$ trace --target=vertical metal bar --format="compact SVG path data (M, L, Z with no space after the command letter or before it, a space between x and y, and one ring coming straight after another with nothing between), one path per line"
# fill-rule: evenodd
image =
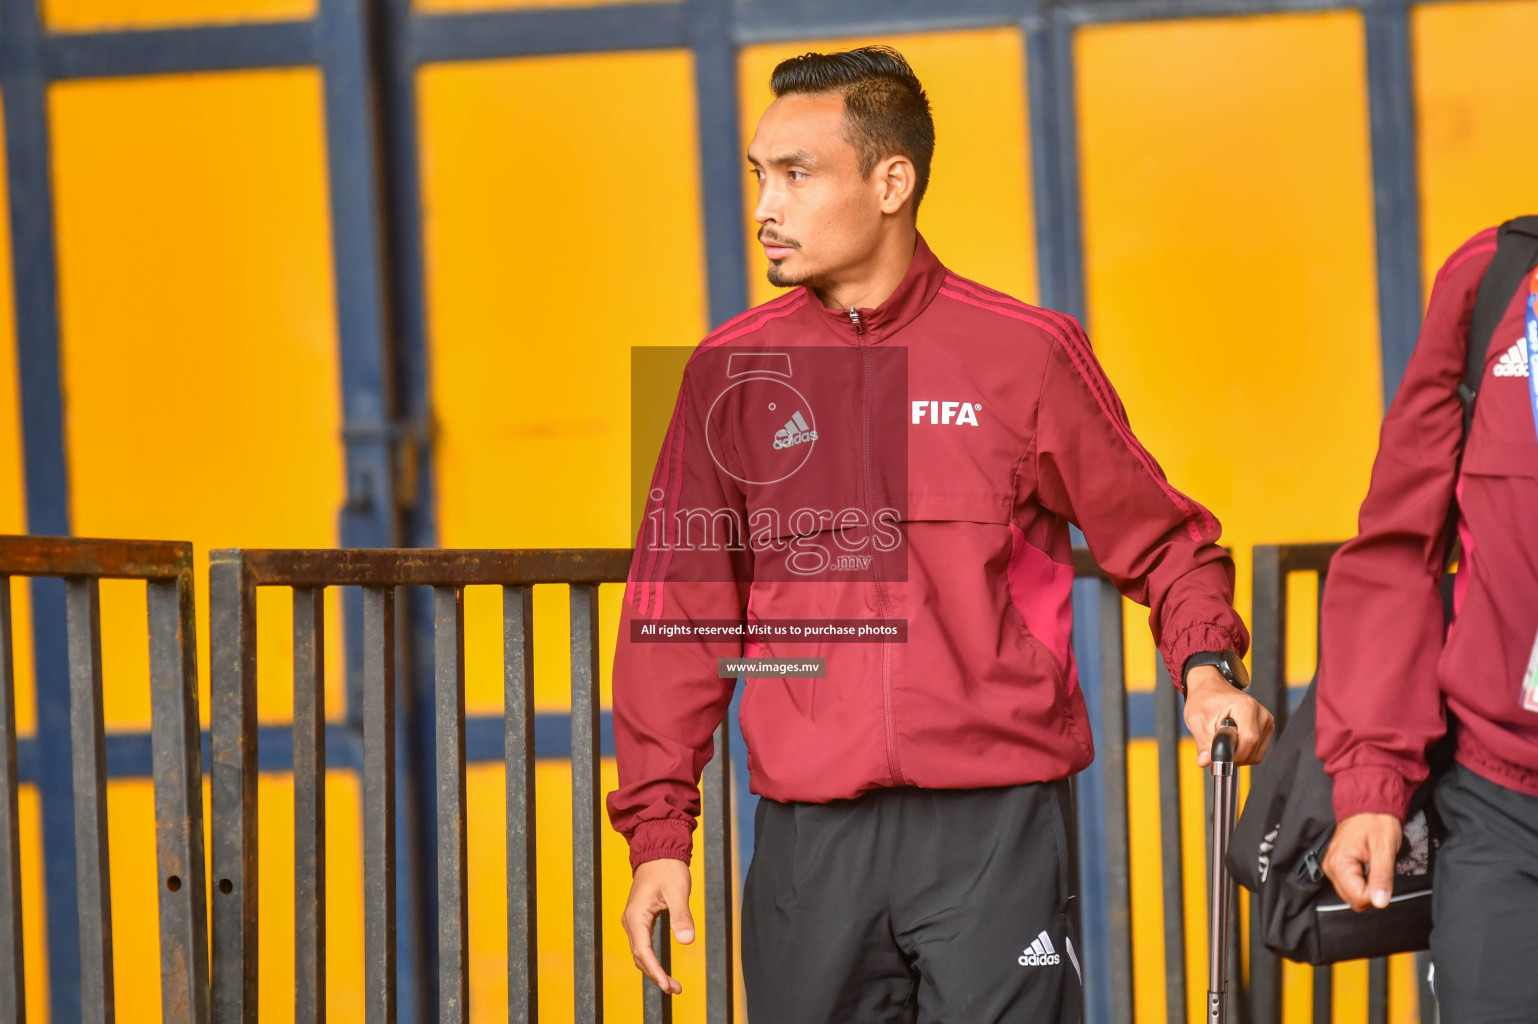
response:
M571 769L572 773L575 1008L575 1024L599 1024L602 1020L602 977L601 862L599 840L599 714L596 685L599 674L596 634L598 614L598 587L591 584L572 584L570 590L571 696Z
M31 579L36 723L34 753L41 818L48 994L48 1019L59 1024L73 1024L81 1019L80 944L74 825L74 799L70 745L70 715L65 584L62 579L38 578ZM4 31L0 29L0 46L4 46Z
M395 1024L397 1005L395 778L396 696L395 592L393 587L365 587L363 593L364 671L363 716L364 775L363 814L365 953L365 1017L367 1024Z
M325 871L326 769L324 683L324 588L300 587L293 590L294 708L292 726L294 751L293 758L295 851L295 1024L326 1024L326 888Z
M11 253L13 310L27 531L34 535L64 536L71 533L70 494L59 339L59 307L46 75L43 52L42 5L34 0L0 0L0 83ZM38 788L42 812L49 1017L56 1024L73 1024L80 1016L79 943L73 834L74 816L68 741L69 721L64 585L57 579L32 580Z
M152 708L151 736L159 875L159 905L162 1014L168 1024L203 1024L209 1020L209 973L203 825L201 729L197 688L195 607L189 550L186 569L176 580L147 582Z
M434 588L436 707L437 791L438 997L439 1024L466 1024L469 1018L466 804L465 703L463 588L438 586Z
M25 1024L25 1007L21 884L20 869L18 791L15 702L15 688L11 604L11 577L0 574L0 742L4 742L0 754L0 833L0 1019Z
M27 531L34 535L64 536L71 533L70 494L59 339L59 307L46 76L43 53L42 5L34 0L0 0L0 82L10 237L13 308ZM34 578L32 608L34 649L38 787L42 812L49 1017L56 1024L71 1024L80 1018L79 936L76 897L73 796L69 750L68 649L63 580Z
M345 444L347 452L347 503L341 515L342 542L348 546L390 546L399 537L390 418L393 414L393 382L385 286L385 244L378 214L380 209L378 119L374 81L369 69L373 50L371 5L362 0L319 0L315 34L325 93L331 211L334 234L333 267L336 283Z
M532 586L510 586L503 589L504 619L504 717L505 735L508 950L508 1019L511 1024L536 1024L539 1019L537 981L536 834L534 764Z
M1179 759L1181 734L1179 692L1173 685L1161 657L1156 666L1155 731L1158 750L1158 776L1160 811L1161 872L1164 918L1166 1018L1171 1021L1187 1021L1187 1004L1183 856Z
M386 129L380 99L382 5L371 0L317 0L314 22L317 56L323 78L333 270L335 285L347 500L339 515L340 543L347 547L396 547L405 539L402 512L413 488L404 469L410 461L397 393L395 332L390 307L390 243L384 218L387 208L383 177L389 161L381 140ZM401 775L395 855L400 893L396 996L409 1024L428 1016L436 1001L432 956L430 888L435 875L421 860L431 854L430 812L431 788L423 778L429 725L415 713L428 687L408 670L402 677L408 699L400 710L397 770ZM350 652L362 648L358 608L350 590L345 604L350 717L366 702L357 689L366 670ZM402 599L419 623L430 614L408 593Z
M1389 970L1387 958L1375 958L1368 961L1367 1011L1366 1016L1367 1024L1388 1024L1388 978Z
M1026 87L1032 160L1033 206L1037 237L1038 291L1042 304L1086 320L1077 130L1075 72L1072 48L1074 28L1053 4L1040 3L1041 12L1023 19L1026 54Z
M1131 1024L1134 1010L1128 800L1127 749L1128 735L1123 638L1123 597L1110 582L1098 580L1099 602L1101 729L1100 756L1104 764L1106 881L1110 995L1110 1020L1116 1024Z
M238 550L211 552L210 593L212 796L212 907L211 1006L214 1024L256 1024L258 1017L258 986L257 899L258 895L256 786L257 774L255 591Z
M661 991L650 978L643 977L641 983L643 990L643 1024L673 1024L672 996ZM671 938L670 913L664 909L654 922L651 938L653 950L664 972L671 974ZM711 999L712 995L707 984L707 1000Z
M704 828L705 887L706 975L706 1024L732 1024L734 1004L733 945L734 872L732 866L731 838L732 802L731 796L730 733L728 724L723 719L714 732L714 754L702 772ZM670 944L670 934L664 932L664 944ZM668 995L668 1019L671 1015L671 999Z
M1277 736L1285 726L1288 716L1285 655L1286 651L1286 577L1282 567L1281 550L1274 544L1253 547L1252 634L1252 695L1274 714ZM1266 948L1261 933L1260 897L1252 892L1249 896L1249 952L1248 1007L1252 1024L1280 1024L1282 1007L1282 966L1280 960Z
M1108 872L1100 868L1108 859L1108 840L1103 826L1106 815L1106 761L1098 756L1072 783L1075 849L1082 850L1075 875L1078 897L1071 906L1079 941L1081 962L1084 966L1083 1009L1085 1020L1101 1024L1110 1019L1111 977L1105 966L1111 963L1110 924L1113 902L1107 894ZM1095 577L1077 577L1072 586L1072 648L1091 734L1097 738L1103 735L1104 686L1111 669L1102 663L1111 623L1103 621L1101 582Z
M1383 396L1385 407L1391 402L1416 341L1422 313L1421 237L1415 99L1410 32L1409 0L1377 0L1363 5L1372 161Z
M1312 976L1313 980L1312 991L1312 1024L1333 1024L1333 968L1330 964L1313 967Z
M747 270L741 174L737 52L731 35L732 0L690 0L688 23L694 70L707 277L709 319L712 326L719 325L748 307Z
M67 623L69 646L72 775L75 797L76 872L81 941L81 988L82 1020L88 1024L110 1024L115 1018L110 881L100 631L99 582L93 578L73 578L66 581Z
M436 541L430 393L426 344L422 212L418 163L418 124L415 63L412 53L412 0L381 0L363 5L368 15L369 68L374 91L379 203L377 210L386 331L383 338L390 385L380 396L380 406L391 416L396 540L403 547L433 547ZM437 810L430 775L436 754L433 744L433 615L431 594L414 587L403 595L404 690L410 697L401 710L401 817L396 826L404 841L399 869L402 883L401 927L414 920L430 930L438 903L433 863ZM420 959L419 984L401 992L403 1016L414 1010L425 1017L436 1002L436 945L403 933L401 955ZM354 459L368 458L360 449L349 449ZM347 102L366 104L367 96L357 95ZM356 138L354 121L342 130ZM367 247L351 255L366 256Z
M1287 646L1287 580L1283 558L1283 545L1258 545L1253 548L1252 631L1251 668L1252 682L1249 692L1275 715L1277 734L1284 728L1288 714L1286 650Z

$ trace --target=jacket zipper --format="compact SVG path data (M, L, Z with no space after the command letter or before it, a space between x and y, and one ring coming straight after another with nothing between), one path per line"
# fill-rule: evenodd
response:
M870 409L873 395L870 348L862 342L859 347L862 379L862 462L867 520L873 522L875 513L873 477L871 464ZM906 785L897 754L890 665L890 646L883 641L880 645L883 711L888 769L895 787ZM871 563L880 614L883 619L891 618L890 601L879 550L873 550ZM856 308L851 307L848 312L857 334L863 336L866 331Z

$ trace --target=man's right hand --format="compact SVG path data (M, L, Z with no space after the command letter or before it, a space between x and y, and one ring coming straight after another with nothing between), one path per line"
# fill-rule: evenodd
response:
M1388 906L1393 889L1395 863L1402 840L1402 823L1393 815L1374 813L1359 813L1339 822L1323 861L1323 871L1333 884L1337 893L1355 911L1363 911L1370 905L1381 909Z
M622 925L629 941L635 965L665 993L680 994L682 985L664 971L652 948L652 930L657 917L663 910L668 911L673 937L680 943L688 944L694 940L694 928L688 905L691 883L689 864L679 859L663 858L641 863L635 871L628 901L622 916Z

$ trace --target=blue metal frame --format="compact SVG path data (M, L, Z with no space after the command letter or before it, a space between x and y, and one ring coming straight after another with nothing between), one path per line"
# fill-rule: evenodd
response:
M1094 869L1106 863L1105 810L1105 781L1102 761L1097 757L1075 780L1075 801L1078 818L1079 908L1080 937L1084 955L1083 993L1084 997L1084 1021L1108 1021L1111 1002L1110 976L1096 965L1109 963L1110 931L1107 890L1103 873ZM1101 689L1100 601L1099 580L1075 580L1072 600L1074 621L1073 650L1093 737L1103 736ZM1149 711L1149 737L1152 733L1152 699L1145 701Z
M736 73L739 47L769 41L1011 25L1023 32L1041 302L1083 318L1086 310L1074 91L1073 34L1078 26L1108 22L1346 8L1362 10L1366 32L1384 396L1391 399L1414 339L1421 312L1420 227L1407 0L948 0L698 0L447 14L413 13L408 0L321 0L315 20L73 33L46 33L33 0L0 0L0 89L4 103L29 532L65 536L70 524L62 394L46 97L47 82L77 78L319 65L324 75L348 497L339 525L342 543L351 547L436 544L432 470L414 76L423 63L660 48L690 49L694 55L710 324L719 324L748 305ZM34 585L39 734L20 745L22 772L43 794L52 1020L64 1024L78 1019L72 808L68 769L62 586L43 579ZM402 894L419 878L431 884L430 847L412 850L409 822L432 816L432 789L415 770L432 738L402 713L401 822ZM430 993L432 951L402 949L402 1021L412 1021ZM410 669L401 679L430 679L430 619L408 600ZM734 733L741 869L752 858L752 808L740 735ZM108 759L115 776L148 774L142 736L113 736ZM500 725L491 717L467 722L469 760L500 760ZM540 716L540 756L559 756L566 730L562 716ZM402 899L406 936L423 934L431 890ZM1130 696L1130 735L1151 736L1153 709L1145 695ZM1078 618L1081 666L1089 664L1099 631L1092 607ZM286 764L286 729L262 733L262 764ZM1086 854L1094 848L1098 819L1086 814L1081 834ZM1087 1020L1103 1020L1104 995L1090 987ZM1095 800L1093 768L1080 784L1081 802ZM347 759L349 729L338 726L336 757ZM356 641L356 611L349 610L348 639ZM415 480L408 494L398 480L403 469Z
M338 528L345 547L395 547L407 542L402 511L416 496L402 494L401 459L411 453L412 424L402 418L397 376L401 366L392 298L395 270L391 260L397 219L388 215L381 63L383 22L378 4L362 0L320 0L314 30L315 50L323 75L340 356L347 493ZM431 822L431 772L424 772L424 730L430 730L431 715L422 711L430 677L431 625L417 593L397 608L414 628L404 629L406 665L397 671L397 808L396 815L398 1012L403 1023L426 1019L435 999L427 935L436 929L436 919L429 922L424 879L433 875L428 825L423 825L424 801ZM348 724L357 727L363 706L362 623L360 594L349 588L345 596Z
M1409 0L1380 0L1364 10L1372 158L1382 379L1385 409L1392 400L1418 336L1423 308L1421 225Z
M3 98L26 501L27 529L33 534L66 535L70 532L70 507L61 374L49 136L41 27L35 6L25 0L0 0L0 94ZM32 582L37 752L35 758L41 804L51 1021L70 1022L80 1019L80 953L77 908L64 581L37 578Z

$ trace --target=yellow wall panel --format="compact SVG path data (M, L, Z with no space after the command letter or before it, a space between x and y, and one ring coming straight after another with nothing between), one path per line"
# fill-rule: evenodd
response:
M338 376L319 75L304 69L67 83L50 89L61 299L62 351L74 529L84 536L136 536L191 540L196 547L201 680L207 720L207 549L228 546L332 546L342 493ZM107 689L106 708L113 725L143 727L149 716L141 586L131 598L103 601L107 673L124 681ZM264 678L282 679L289 663L285 630L265 630L260 659ZM260 712L267 718L288 714L290 686L276 683L260 689ZM266 619L275 600L264 594L259 605Z
M1437 268L1458 246L1477 231L1522 214L1538 214L1538 132L1534 131L1533 39L1538 39L1538 1L1517 0L1513 2L1416 4L1412 9L1412 21L1422 201L1425 288L1428 295Z
M43 19L48 29L56 31L95 31L155 27L168 25L300 19L312 16L316 9L316 0L41 0Z
M691 56L683 52L660 52L515 60L432 66L419 75L432 389L436 412L440 542L446 546L534 547L629 546L629 349L636 345L693 345L706 331L706 308ZM553 658L537 659L539 704L557 708L567 702L565 587L536 589L536 637ZM501 707L500 647L488 641L467 650L468 699L477 707ZM500 601L492 594L468 605L467 629L476 635L498 636ZM606 588L602 632L608 649L618 617L618 588Z
M26 991L26 1020L35 1024L46 1024L48 1017L48 983L45 920L41 804L36 786L28 784L18 787L18 797L23 927L24 975Z
M327 1014L334 1021L360 1021L364 1019L363 890L364 855L361 843L361 787L358 774L350 770L330 770L326 782L326 844ZM261 775L258 790L260 888L259 893L260 1021L284 1024L294 1021L294 861L292 776L286 773Z
M1363 33L1357 13L1337 12L1085 28L1076 37L1089 332L1137 431L1174 481L1217 513L1240 562L1239 608L1249 606L1248 553L1254 543L1335 539L1351 535L1374 450L1381 402ZM1134 909L1140 1020L1163 1019L1161 943L1156 881L1138 877ZM1185 757L1187 906L1202 907L1199 781L1189 749ZM1148 686L1153 656L1140 609L1129 626L1131 670ZM1188 914L1188 991L1203 991L1202 915ZM1139 821L1137 843L1157 849L1155 818ZM1307 991L1291 983L1288 1000L1306 1011ZM1134 804L1154 798L1134 775Z
M806 52L831 52L880 43L895 46L909 60L930 99L936 125L937 142L929 186L919 213L919 228L939 258L958 273L1031 302L1037 295L1034 231L1022 37L1016 28L767 44L744 48L738 65L744 152L763 111L773 99L768 80L779 61ZM783 292L766 281L767 262L755 238L756 224L748 224L751 301L757 305ZM744 156L742 163L746 211L751 216L758 188Z

